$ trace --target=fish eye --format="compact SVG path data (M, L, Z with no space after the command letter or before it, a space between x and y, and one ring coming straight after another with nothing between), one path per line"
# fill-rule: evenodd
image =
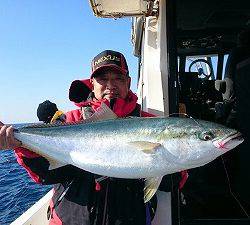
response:
M209 132L205 131L207 132L203 132L198 135L199 139L206 141L212 140L214 137L214 135L210 132Z

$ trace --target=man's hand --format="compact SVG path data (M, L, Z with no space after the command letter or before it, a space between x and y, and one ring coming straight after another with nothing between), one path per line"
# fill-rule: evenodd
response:
M11 149L22 146L21 145L21 142L15 139L14 137L13 130L12 126L10 126L4 125L0 120L0 150Z

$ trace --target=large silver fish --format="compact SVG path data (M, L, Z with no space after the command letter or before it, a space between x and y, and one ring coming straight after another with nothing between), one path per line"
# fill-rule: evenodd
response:
M18 129L14 134L17 139L20 140L25 147L43 156L49 160L51 169L59 167L66 164L71 164L84 170L97 174L111 177L126 178L146 178L145 191L145 202L151 198L157 189L161 180L162 176L191 168L198 167L210 162L240 144L243 140L239 132L215 123L187 118L137 118L115 119L116 115L104 104L91 118L83 122L75 124L29 126Z

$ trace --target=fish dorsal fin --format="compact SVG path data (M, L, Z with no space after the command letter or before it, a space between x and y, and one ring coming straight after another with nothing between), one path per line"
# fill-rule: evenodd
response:
M92 122L111 119L116 119L117 117L117 116L105 103L101 103L101 105L93 115L85 120L85 122Z
M145 153L149 154L153 154L155 151L157 147L161 146L161 144L160 143L156 143L145 141L133 141L135 142L130 142L128 143L134 146Z
M144 203L148 202L154 195L156 192L161 182L162 178L162 176L160 177L147 178L145 181L144 194Z

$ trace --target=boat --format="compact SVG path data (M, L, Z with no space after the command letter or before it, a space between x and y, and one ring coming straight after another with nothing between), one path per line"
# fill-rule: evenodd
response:
M162 116L177 115L182 116L187 114L195 118L214 121L219 108L223 106L229 80L225 75L225 71L228 55L236 45L237 35L241 30L250 27L250 1L236 0L205 0L201 1L195 0L188 1L180 0L110 0L109 4L99 0L90 0L93 11L96 16L108 18L118 18L126 16L132 17L132 34L133 54L138 57L138 75L137 94L143 110ZM158 191L159 202L163 202L165 207L162 212L158 212L157 217L153 222L154 225L166 224L171 225L241 225L250 224L249 212L250 198L248 192L250 181L249 175L247 175L248 166L246 161L250 153L240 157L243 169L239 172L245 179L236 179L238 183L233 183L227 175L229 194L242 211L242 216L234 216L230 214L226 216L220 215L216 217L197 214L194 210L192 217L187 217L187 208L184 204L182 192L173 184L171 191L164 195ZM28 225L48 224L47 215L48 202L53 192L50 192L11 224ZM250 59L246 59L236 70L240 73L249 73L249 65ZM165 217L165 223L161 222L162 217ZM225 203L224 208L230 207ZM209 207L216 207L215 204Z

